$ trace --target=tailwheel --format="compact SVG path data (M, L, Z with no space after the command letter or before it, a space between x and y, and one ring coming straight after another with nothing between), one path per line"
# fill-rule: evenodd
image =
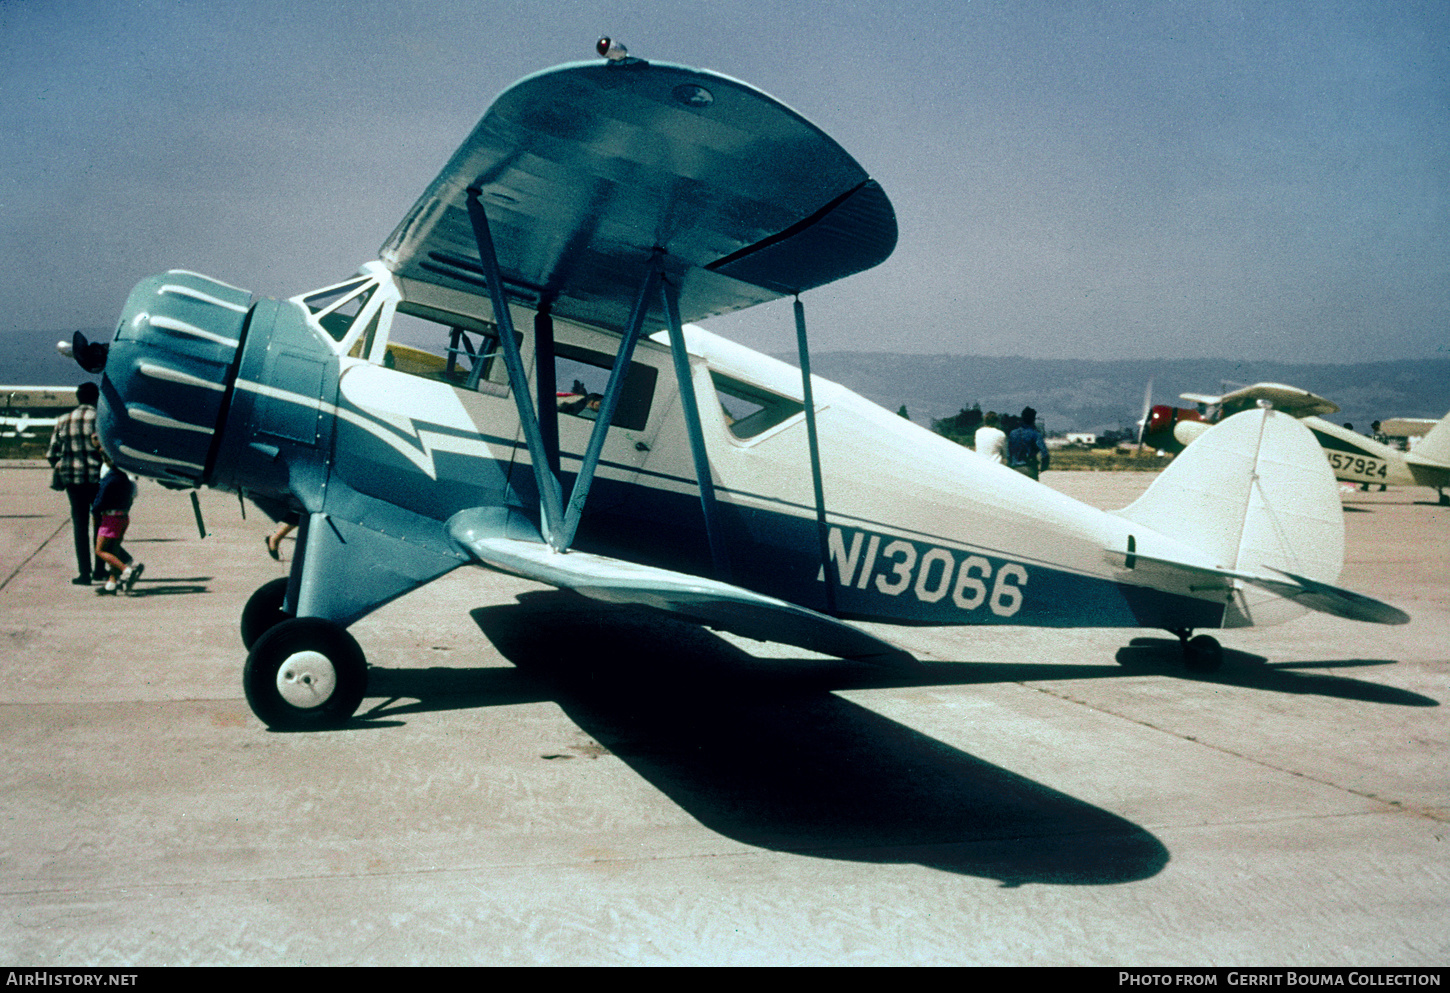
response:
M367 668L364 653L350 634L340 626L320 618L290 618L277 624L258 637L245 664L243 676L245 695L254 713L271 728L283 730L308 730L339 726L350 718L366 694Z
M240 632L244 647L250 650L265 632L293 616L282 610L289 580L284 577L267 582L257 589L250 598L243 610L240 621Z
M1223 651L1219 642L1209 635L1199 635L1192 638L1183 638L1182 645L1185 668L1195 672L1213 672L1221 667L1223 659Z

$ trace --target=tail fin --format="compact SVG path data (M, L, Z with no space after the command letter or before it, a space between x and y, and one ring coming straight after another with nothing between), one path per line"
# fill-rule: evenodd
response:
M1237 574L1294 575L1326 586L1336 581L1343 565L1344 541L1343 512L1333 472L1310 431L1290 416L1264 407L1227 418L1188 446L1136 502L1119 512L1120 516L1203 551L1213 558L1219 569ZM1277 623L1302 614L1314 601L1286 598L1283 592L1258 585L1238 589L1224 622L1225 627Z
M1407 461L1416 464L1438 467L1450 467L1450 414L1448 414L1423 437L1411 450L1407 455Z

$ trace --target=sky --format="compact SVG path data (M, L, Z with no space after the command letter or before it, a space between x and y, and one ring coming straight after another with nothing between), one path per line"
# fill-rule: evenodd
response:
M1440 0L1212 0L1143 2L1022 0L616 2L612 0L350 0L0 0L0 342L20 331L111 327L133 283L171 267L194 269L265 296L284 297L341 280L370 258L501 90L522 76L556 64L592 58L599 34L615 36L636 56L718 70L770 92L831 134L882 184L896 210L901 240L883 265L804 295L813 350L1102 359L1229 357L1307 363L1450 357L1450 5ZM765 352L790 352L796 340L788 301L707 321L706 327Z

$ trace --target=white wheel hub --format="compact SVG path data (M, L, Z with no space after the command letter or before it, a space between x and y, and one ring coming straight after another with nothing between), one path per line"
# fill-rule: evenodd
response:
M289 704L300 709L311 709L326 703L334 693L337 683L336 671L331 661L323 654L310 650L295 653L288 657L278 670L276 683L279 694Z

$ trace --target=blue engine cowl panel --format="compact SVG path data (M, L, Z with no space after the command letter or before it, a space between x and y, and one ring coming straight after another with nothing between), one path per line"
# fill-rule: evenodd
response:
M111 459L126 471L192 486L204 482L251 308L251 293L195 273L172 271L140 281L131 292L107 356L98 415L98 432Z

